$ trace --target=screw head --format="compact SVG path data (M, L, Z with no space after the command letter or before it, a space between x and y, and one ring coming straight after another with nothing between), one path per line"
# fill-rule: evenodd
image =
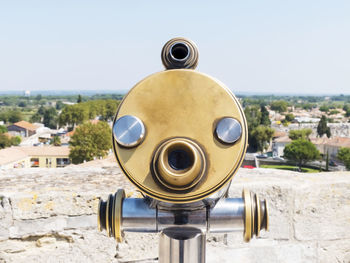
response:
M234 118L229 117L225 117L220 120L217 125L215 130L217 138L223 143L232 144L234 143L241 137L242 133L242 127L239 121L238 121Z
M134 147L140 144L144 138L145 136L145 127L142 121L138 118L134 116L130 115L125 115L116 120L113 126L113 136L119 145L129 148Z

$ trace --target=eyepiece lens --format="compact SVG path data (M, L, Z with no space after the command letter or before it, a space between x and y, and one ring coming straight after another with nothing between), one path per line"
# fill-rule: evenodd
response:
M188 55L189 51L187 46L181 43L178 43L174 45L171 50L171 53L174 58L180 60L185 59Z
M193 156L191 155L187 152L183 150L174 150L170 152L168 156L168 162L171 168L172 168L175 170L183 170L188 168L192 166L193 164Z

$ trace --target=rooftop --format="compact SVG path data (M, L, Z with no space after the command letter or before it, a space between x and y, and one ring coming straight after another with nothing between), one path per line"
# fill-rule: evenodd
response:
M20 147L11 147L9 148L1 149L0 152L0 165L5 165L3 164L11 163L16 161L27 157L28 156L25 152L18 149Z
M34 125L33 124L26 121L20 121L13 124L14 125L20 127L21 127L28 130L35 131L38 127Z
M29 146L21 147L15 146L17 147L11 147L3 149L0 150L0 165L2 165L14 162L18 160L25 159L23 158L34 156L60 156L65 157L69 155L70 151L69 147L65 146L49 146L37 147Z
M344 137L334 137L336 138L331 138L326 144L330 146L345 147L350 147L350 138Z
M292 142L292 141L289 137L288 135L280 137L279 137L274 140L274 142L278 142L287 143Z

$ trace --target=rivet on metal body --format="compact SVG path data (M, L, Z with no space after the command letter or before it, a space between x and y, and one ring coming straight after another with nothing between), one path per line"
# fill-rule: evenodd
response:
M134 116L129 115L125 115L116 120L113 126L113 135L118 144L124 147L131 148L129 147L134 147L140 144L144 138L145 136L145 127L141 120L138 118Z
M224 117L226 118L221 119L218 123L215 131L217 136L220 141L224 143L231 144L235 143L241 136L242 132L242 127L240 123L240 122L233 118L229 117Z

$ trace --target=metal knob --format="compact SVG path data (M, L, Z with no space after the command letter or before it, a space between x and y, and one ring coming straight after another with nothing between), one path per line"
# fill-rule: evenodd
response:
M231 144L235 143L241 136L242 134L242 127L240 123L240 122L233 118L229 117L225 117L220 120L217 125L215 130L217 138L222 142L224 143Z
M125 115L116 120L113 126L113 134L114 138L117 142L121 146L129 148L134 147L141 143L145 136L145 127L142 121L138 118L134 116L129 115Z

